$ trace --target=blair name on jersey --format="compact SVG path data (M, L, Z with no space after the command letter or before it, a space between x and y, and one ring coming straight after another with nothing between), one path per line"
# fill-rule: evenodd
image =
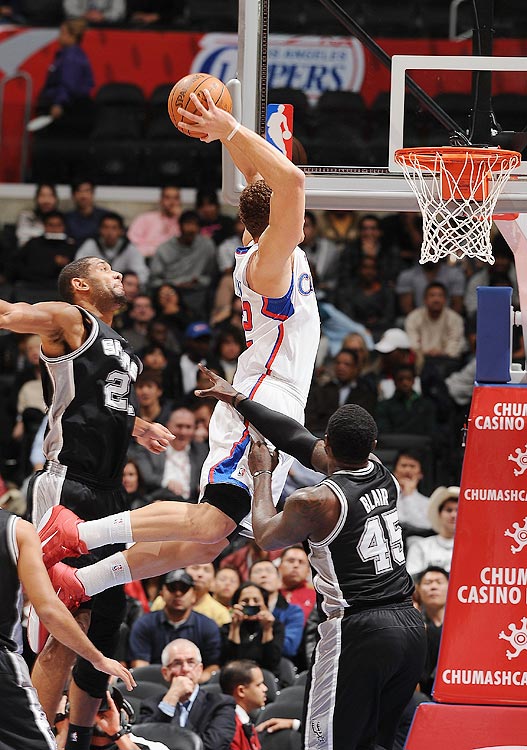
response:
M389 505L389 498L387 489L383 488L377 488L379 489L374 489L359 498L367 513L369 513L377 507Z

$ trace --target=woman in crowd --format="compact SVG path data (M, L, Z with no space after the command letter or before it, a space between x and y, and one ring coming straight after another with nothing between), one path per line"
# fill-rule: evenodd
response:
M54 185L46 183L42 183L37 186L35 197L35 203L33 209L25 209L21 211L17 219L16 230L16 235L18 246L21 247L27 243L30 239L42 235L44 232L43 216L50 211L58 209L58 198L56 189Z

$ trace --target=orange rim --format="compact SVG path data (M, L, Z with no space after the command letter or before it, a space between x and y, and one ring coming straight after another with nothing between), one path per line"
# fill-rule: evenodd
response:
M499 171L501 164L509 160L516 160L521 161L521 154L515 151L498 148L455 147L445 146L443 147L431 147L403 148L395 151L395 159L398 163L415 167L416 165L429 168L433 165L439 153L442 157L443 164L447 167L451 164L458 165L466 160L468 153L476 163L492 160L497 157L498 161L488 167L493 170Z

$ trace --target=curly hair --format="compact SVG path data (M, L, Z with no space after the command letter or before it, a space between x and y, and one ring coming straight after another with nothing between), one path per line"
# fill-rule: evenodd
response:
M254 239L258 239L269 224L271 189L262 179L244 188L240 196L239 207L239 213L240 219L248 231Z
M327 439L336 459L340 459L349 463L363 462L367 459L374 446L377 435L377 426L371 415L363 408L355 404L344 404L329 419L327 430Z

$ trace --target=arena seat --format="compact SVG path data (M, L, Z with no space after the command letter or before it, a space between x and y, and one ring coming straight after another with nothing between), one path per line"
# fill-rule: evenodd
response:
M134 735L152 741L163 743L171 750L203 750L203 744L201 738L195 733L188 729L175 726L174 723L144 723L133 725L133 731Z
M168 686L168 683L164 679L161 672L161 664L149 664L141 667L133 668L132 671L133 676L136 682L143 682L145 681L160 684L164 686Z

